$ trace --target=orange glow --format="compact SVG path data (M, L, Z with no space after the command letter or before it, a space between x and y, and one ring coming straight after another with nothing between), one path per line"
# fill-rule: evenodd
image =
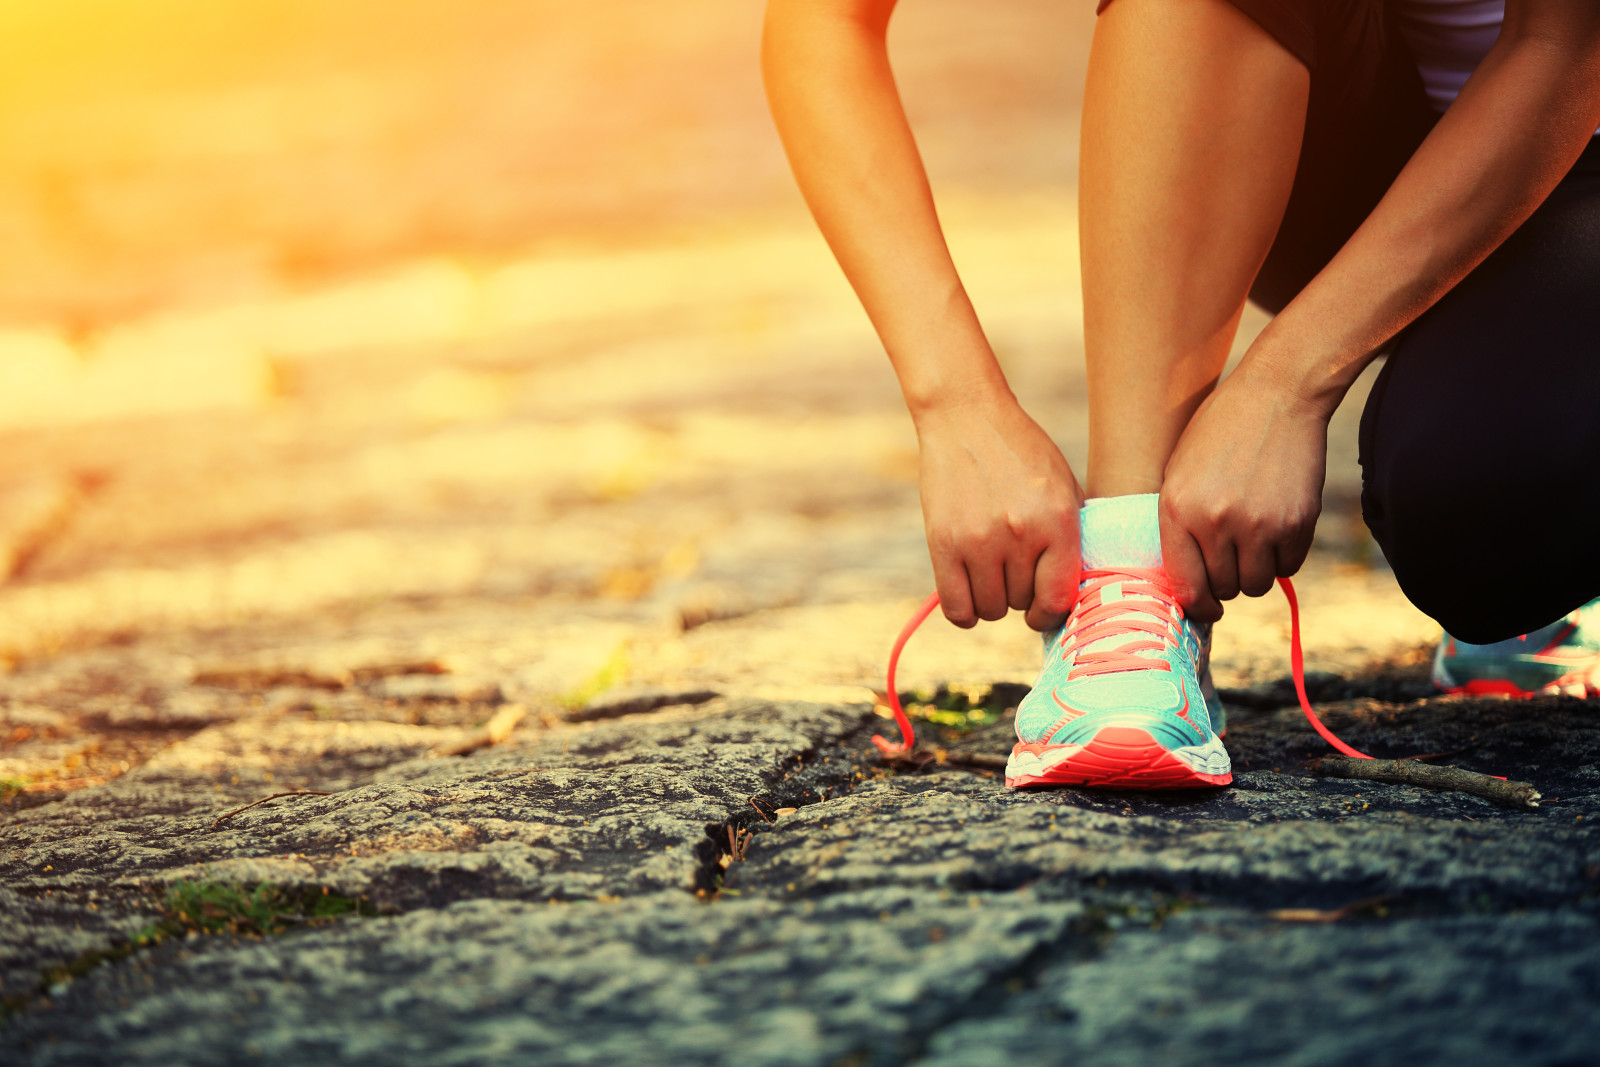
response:
M736 597L697 586L705 537L748 507L752 545L807 538L791 513L819 493L912 494L915 444L869 327L797 198L761 96L756 48L762 5L673 0L11 0L0 5L0 665L109 635L269 618L310 618L333 607L498 588L576 590L613 603L643 602L664 586L683 587L685 619L739 610ZM895 43L954 246L1021 390L1048 388L1057 353L1076 344L1071 72L1093 14L1034 0L991 13L959 0L928 0L902 14Z

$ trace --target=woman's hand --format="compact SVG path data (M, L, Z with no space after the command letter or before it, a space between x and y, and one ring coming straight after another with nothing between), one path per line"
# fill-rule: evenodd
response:
M1069 466L1051 438L1008 396L1002 399L978 401L923 414L916 420L920 444L921 496L929 547L944 615L959 627L972 627L978 619L998 620L1011 608L1024 611L1029 626L1043 632L1060 624L1076 599L1080 568L1078 514L1083 495Z
M1257 597L1271 590L1276 577L1294 575L1309 551L1320 507L1325 472L1327 415L1321 405L1302 401L1269 372L1251 369L1249 358L1198 408L1167 464L1160 502L1163 560L1186 612L1198 620L1215 620L1222 615L1221 603L1241 593Z

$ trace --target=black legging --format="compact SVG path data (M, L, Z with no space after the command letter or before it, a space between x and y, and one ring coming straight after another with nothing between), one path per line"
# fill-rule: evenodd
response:
M1360 440L1364 516L1407 596L1457 638L1485 643L1536 630L1600 594L1600 367L1600 143L1592 143L1574 168L1522 228L1397 339L1363 413ZM1285 220L1251 295L1268 310L1279 310L1316 273L1368 214L1434 122L1415 68L1384 0L1229 0L1308 64L1312 79L1305 140Z

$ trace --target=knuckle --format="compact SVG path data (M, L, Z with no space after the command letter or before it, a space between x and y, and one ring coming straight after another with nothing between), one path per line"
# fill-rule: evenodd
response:
M1066 614L1072 606L1072 598L1062 594L1040 597L1035 600L1034 608L1043 615L1059 616Z
M958 526L951 527L946 534L948 541L953 548L963 549L982 540L982 529L970 523L965 523Z

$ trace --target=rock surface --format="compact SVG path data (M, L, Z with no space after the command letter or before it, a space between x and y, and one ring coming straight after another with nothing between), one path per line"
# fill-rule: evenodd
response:
M1600 801L1591 770L1600 747L1600 719L1584 701L1379 703L1370 699L1329 709L1329 720L1355 744L1398 748L1476 738L1467 762L1539 780L1553 800L1536 812L1510 812L1471 796L1310 777L1300 766L1316 740L1290 713L1236 709L1229 745L1242 768L1232 789L1169 795L1007 790L994 778L955 769L888 775L866 754L871 708L746 700L672 706L623 718L561 726L462 758L409 757L425 727L339 730L345 724L289 721L259 732L282 747L243 750L236 727L207 728L115 782L18 814L6 829L6 989L31 989L51 967L113 948L158 914L159 888L180 880L318 888L369 899L382 914L262 939L216 935L170 941L50 982L5 1024L9 1060L21 1063L482 1063L505 1057L553 1062L864 1063L1125 1062L1345 1063L1392 1056L1423 1062L1574 1063L1600 1034ZM332 795L288 797L212 823L263 782L217 789L216 751L283 767L320 753ZM1004 750L1004 720L958 738L964 748ZM376 769L369 754L380 747L395 761Z
M1358 520L1354 426L1367 377L1332 421L1325 509L1299 586L1312 693L1335 731L1376 756L1424 755L1533 782L1547 798L1537 811L1507 811L1475 797L1312 777L1304 764L1326 751L1295 709L1282 598L1230 602L1212 659L1229 708L1235 786L1186 795L1006 790L995 777L935 763L915 773L886 770L869 741L888 643L932 584L918 507L916 441L870 328L795 197L760 96L755 58L761 6L642 0L603 4L241 0L192 21L96 0L113 27L38 49L8 35L17 57L95 40L92 67L147 61L143 39L202 63L164 88L62 98L24 123L0 99L0 141L21 180L0 183L0 268L43 324L0 332L0 1065L477 1065L481 1064L974 1065L1583 1064L1600 1043L1600 715L1595 702L1453 700L1433 695L1425 661L1438 629L1405 601ZM896 14L895 53L955 256L1016 394L1081 473L1087 440L1071 129L1094 4L925 0ZM1038 640L1015 618L963 632L934 620L905 652L905 689L1014 698L1038 667ZM920 723L927 744L1004 756L1011 722L989 702L959 727ZM224 32L242 10L264 11L273 46L233 64ZM494 719L521 710L511 735L462 755ZM609 228L552 241L574 218ZM34 156L8 150L31 129L44 138Z

